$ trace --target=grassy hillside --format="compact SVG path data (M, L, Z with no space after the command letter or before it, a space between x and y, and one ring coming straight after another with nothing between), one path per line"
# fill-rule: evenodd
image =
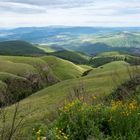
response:
M70 51L65 51L67 50L63 51L59 51L51 53L49 54L52 55L68 60L77 64L88 64L90 59L90 56L86 54L78 52Z
M56 118L54 123L50 127L45 129L47 131L47 135L46 133L42 134L51 140L56 139L59 137L61 139L65 138L70 140L73 139L79 140L80 139L90 139L95 140L93 139L102 140L108 140L106 139L114 140L118 139L123 140L129 139L138 140L140 136L139 129L140 124L139 119L140 106L139 103L140 99L139 97L140 93L140 89L137 89L137 86L140 86L140 75L136 75L138 76L132 78L119 86L117 90L114 90L113 95L111 93L111 97L107 96L104 100L99 100L96 95L89 98L87 98L87 96L81 94L80 98L76 97L75 98L75 99L70 101L63 106L59 111L57 118ZM38 130L43 130L40 126ZM36 130L35 128L35 132L39 132Z
M123 71L124 70L125 71L129 66L129 64L123 61L114 61L116 62L111 62L107 64L105 64L97 68L92 70L93 71L90 71L88 75L94 75L102 73L102 74L108 72L111 74L111 72L117 72L119 70Z
M44 45L35 45L36 47L42 50L47 53L58 52L56 51L61 51L65 50L65 49L59 46L58 48L58 46L54 46Z
M63 60L53 56L43 57L32 57L12 56L0 56L0 80L6 84L7 86L6 90L6 94L1 91L6 97L8 93L11 97L11 99L10 103L24 98L33 93L44 87L49 86L59 81L74 78L80 77L84 71L86 71L87 70L70 62L65 60Z
M72 63L72 62L65 60L52 56L44 56L46 57L42 57L42 60L46 61L46 62L51 68L53 72L60 80L64 80L73 78L77 78L81 76L82 74L86 69L83 68Z
M89 63L94 67L97 67L105 64L108 63L115 61L124 61L132 65L139 65L140 63L140 57L133 56L126 53L117 52L113 51L115 52L107 52L101 53L96 56L91 58Z
M37 73L36 69L30 65L21 63L16 63L9 61L0 60L0 71L3 72L8 72L16 75L23 76L23 77L27 75L29 73Z
M92 68L91 66L87 65L77 65L67 60L62 59L55 56L26 57L24 56L0 56L0 98L0 106L8 105L3 102L6 97L10 97L7 117L7 125L11 124L10 123L12 118L10 117L14 110L14 105L9 105L21 99L20 105L19 112L17 119L21 119L21 116L25 116L25 125L22 131L25 136L27 136L22 139L32 139L32 128L35 127L42 126L45 128L50 124L55 117L55 115L53 116L58 108L64 104L65 98L72 94L80 92L84 92L88 96L95 96L100 99L102 99L110 94L114 89L125 81L130 79L130 75L129 71L135 72L135 70L139 71L140 67L132 66L132 62L137 58L139 62L139 57L132 56L124 53L116 52L104 52L106 53L101 53L91 59L90 60L92 65L97 67ZM59 53L65 56L72 56L74 60L79 59L83 61L89 59L89 56L79 53L67 51ZM0 125L2 123L0 120Z
M18 40L16 41L8 41L0 42L0 54L5 55L39 55L44 54L46 53L42 50L38 48L27 42L23 41L18 41Z
M107 95L109 95L116 86L121 84L121 83L126 80L130 78L127 72L127 63L121 61L119 62L113 62L104 66L104 68L100 70L99 68L94 70L88 75L87 76L76 79L69 80L63 81L54 85L44 89L34 94L27 98L22 101L20 107L20 111L22 115L26 114L26 113L31 115L27 116L26 115L26 120L27 128L30 128L25 130L25 133L30 135L30 133L32 133L31 127L32 129L35 125L34 122L39 125L47 125L51 119L51 116L49 116L50 112L55 111L55 109L59 107L64 101L65 97L71 93L73 93L73 89L77 89L81 91L84 87L85 93L91 95L95 95L102 98ZM115 68L118 67L117 71L113 72L113 71L114 66ZM12 105L10 108L9 106L10 111L12 111L13 107ZM117 81L113 81L114 78ZM45 59L47 58L42 58Z

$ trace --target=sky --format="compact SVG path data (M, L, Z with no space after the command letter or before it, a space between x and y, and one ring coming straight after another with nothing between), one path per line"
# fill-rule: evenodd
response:
M34 26L40 26L38 27L45 26L62 25L67 26L86 26L119 27L129 27L140 26L140 0L0 0L0 28L4 28Z

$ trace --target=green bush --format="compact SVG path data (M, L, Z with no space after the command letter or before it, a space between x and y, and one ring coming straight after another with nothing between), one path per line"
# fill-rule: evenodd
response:
M97 127L95 125L93 120L94 114L92 110L92 106L86 105L88 104L81 102L80 100L76 100L72 102L65 106L63 107L65 108L60 109L59 114L59 116L57 120L56 121L55 125L51 131L49 131L49 135L51 132L50 139L59 139L61 140L66 139L83 140L87 139L90 135L95 135L99 133L99 131Z
M73 140L82 140L95 139L100 140L105 139L116 140L114 139L121 140L138 140L140 137L140 108L139 104L135 101L128 102L116 101L112 101L110 106L109 104L109 106L101 104L95 105L87 104L80 100L76 100L68 104L61 109L59 111L59 115L52 128L47 130L47 138L51 140L66 140L64 139Z

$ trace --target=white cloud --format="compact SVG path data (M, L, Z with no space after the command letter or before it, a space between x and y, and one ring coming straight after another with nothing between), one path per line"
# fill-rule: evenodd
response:
M12 2L0 2L0 9L1 13L17 13L30 14L44 12L46 11L44 7L36 6L38 5L24 4Z
M50 1L46 0L47 1L43 0L38 1L34 0L29 0L27 4L24 0L22 2L18 0L12 0L12 2L0 2L0 27L7 27L28 26L42 26L55 25L88 26L140 26L140 1L138 0L123 0L125 1L119 0L93 0L87 0L85 3L85 0L68 0L70 1L62 0L54 0ZM40 4L37 3L40 2Z

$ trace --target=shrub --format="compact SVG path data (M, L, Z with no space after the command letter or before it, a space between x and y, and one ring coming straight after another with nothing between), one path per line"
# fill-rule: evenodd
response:
M59 116L54 124L52 128L47 131L47 137L48 139L59 140L63 140L67 139L72 140L77 140L96 139L111 139L109 140L116 139L120 140L125 139L131 139L135 140L139 139L140 135L140 108L139 104L135 101L128 102L116 101L112 101L110 106L109 104L109 106L102 104L94 105L90 105L85 103L80 100L76 100L68 104L61 109L59 111Z
M68 139L83 140L87 139L90 135L95 135L99 133L98 129L95 125L93 120L94 114L92 108L92 106L87 105L89 104L84 103L77 99L78 100L74 100L76 101L71 102L65 106L61 109L59 111L59 116L57 120L56 121L55 125L51 131L48 132L54 135L50 135L50 139L58 139L63 140Z

